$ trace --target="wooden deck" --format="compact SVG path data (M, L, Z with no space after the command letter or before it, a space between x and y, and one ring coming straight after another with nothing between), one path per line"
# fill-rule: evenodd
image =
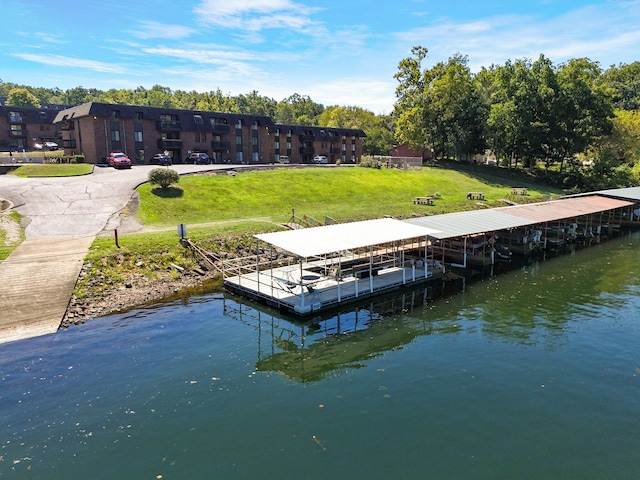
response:
M426 267L422 264L414 264L403 267L392 267L384 268L362 278L353 275L343 278L336 276L326 276L294 265L231 276L224 279L224 286L229 290L265 303L278 309L302 315L308 314L353 301L385 291L421 283L441 280L444 272L440 267Z

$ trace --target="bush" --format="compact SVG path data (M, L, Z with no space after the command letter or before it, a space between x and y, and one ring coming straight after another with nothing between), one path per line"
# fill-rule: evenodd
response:
M149 172L148 177L149 182L153 184L158 185L163 189L167 189L171 184L179 182L179 176L178 172L172 169L164 168L154 168Z

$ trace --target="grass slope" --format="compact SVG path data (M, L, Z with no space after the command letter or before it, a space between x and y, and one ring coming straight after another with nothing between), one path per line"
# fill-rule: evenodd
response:
M227 175L183 176L177 185L165 191L147 183L140 187L141 207L137 218L146 225L167 226L182 223L193 224L246 219L267 218L274 222L288 221L294 208L297 216L305 215L322 220L326 215L341 221L377 218L387 215L398 217L435 214L479 208L478 202L467 200L467 192L484 192L487 207L506 205L500 200L511 197L512 179L493 176L484 172L480 175L469 172L438 168L409 171L390 169L343 168L285 169L241 173L235 176ZM542 186L518 184L529 188L530 198L539 198L560 192ZM441 195L434 206L413 205L414 196Z

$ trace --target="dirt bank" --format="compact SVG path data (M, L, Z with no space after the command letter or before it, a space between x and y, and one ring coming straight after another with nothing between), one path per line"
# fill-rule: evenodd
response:
M196 269L189 271L182 271L177 279L167 274L165 278L151 280L141 275L130 278L122 284L99 294L90 294L82 298L73 295L60 327L65 328L73 324L79 324L93 318L126 311L140 306L169 301L194 295L203 294L221 290L221 276L215 272ZM90 267L85 264L80 275L86 275ZM101 282L99 278L91 281Z

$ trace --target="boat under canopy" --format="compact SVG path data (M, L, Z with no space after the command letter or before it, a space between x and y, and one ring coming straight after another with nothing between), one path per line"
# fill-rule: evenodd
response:
M431 236L436 232L432 229L389 218L254 235L256 239L266 245L270 251L262 256L258 253L255 259L245 258L224 262L224 285L228 289L287 311L305 314L371 295L375 293L440 278L444 273L443 265L431 256L428 248ZM258 247L257 252L265 252Z

